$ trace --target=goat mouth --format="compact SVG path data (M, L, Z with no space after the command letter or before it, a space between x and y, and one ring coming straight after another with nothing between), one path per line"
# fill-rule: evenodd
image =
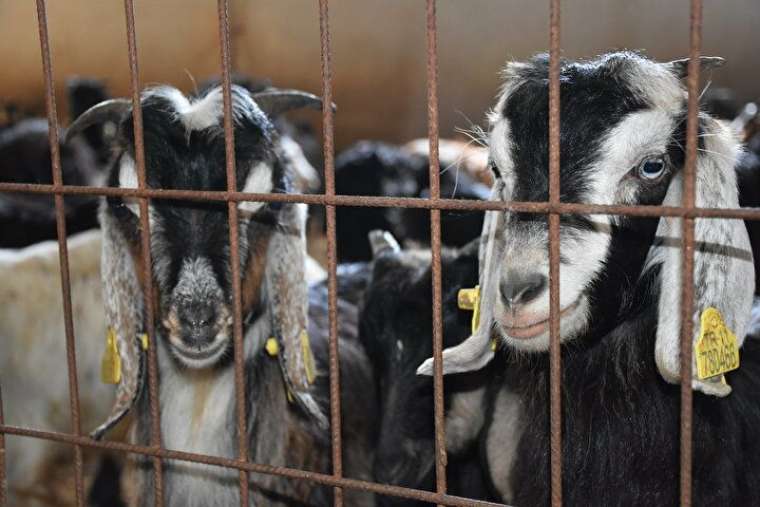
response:
M175 354L181 359L197 362L198 361L206 361L221 354L227 345L227 340L216 340L209 346L190 346L183 343L172 343Z
M509 337L520 340L525 340L537 337L549 331L550 319L547 317L546 319L524 325L519 325L509 326L502 323L502 328ZM559 318L560 320L575 310L580 304L581 299L580 297L560 311ZM509 319L513 322L516 320Z

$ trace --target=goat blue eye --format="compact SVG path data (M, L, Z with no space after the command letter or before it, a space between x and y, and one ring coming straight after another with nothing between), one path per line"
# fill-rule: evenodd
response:
M657 179L664 173L666 165L665 161L661 156L656 158L651 158L643 160L638 167L638 174L641 178L651 180Z

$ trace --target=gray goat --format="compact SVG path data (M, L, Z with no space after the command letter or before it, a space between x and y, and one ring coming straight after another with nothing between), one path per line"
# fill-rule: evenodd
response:
M230 458L238 457L232 333L232 280L227 204L156 199L149 204L154 298L156 305L156 335L144 340L144 292L151 282L144 279L140 253L139 208L133 199L106 197L99 215L104 234L103 275L106 318L118 351L121 371L116 404L109 419L93 433L99 438L134 405L136 414L131 440L144 445L150 442L149 399L143 386L146 367L144 342L158 349L162 446L167 448ZM325 306L309 308L309 293L304 275L306 205L241 202L239 208L241 280L244 327L244 356L248 455L251 462L331 473L328 413L327 354L325 320L315 318ZM188 98L172 87L157 87L142 93L147 186L164 189L226 190L222 89L217 87L196 98ZM320 107L320 98L301 92L270 89L254 95L234 85L232 91L238 190L257 193L293 191L298 176L270 119L293 107ZM369 479L374 404L369 363L355 340L355 313L341 316L341 376L350 389L344 389L346 412L344 443L345 467L354 478ZM186 462L167 461L164 470L164 494L167 505L234 505L239 503L238 471ZM102 103L85 112L69 130L70 135L98 122L115 119L119 126L116 154L108 175L110 187L137 187L131 102L120 99ZM251 505L330 505L331 488L274 476L251 474ZM149 459L137 459L136 504L153 504L153 479ZM371 505L371 496L347 492L349 505Z

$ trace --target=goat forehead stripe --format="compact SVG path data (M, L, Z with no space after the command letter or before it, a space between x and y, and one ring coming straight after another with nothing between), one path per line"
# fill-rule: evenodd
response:
M203 96L198 98L188 98L181 91L169 86L162 86L150 89L143 93L143 100L149 103L156 100L166 103L166 112L182 123L188 131L199 131L214 127L220 128L224 110L223 103L223 93L221 87L217 87L210 90ZM233 117L236 124L241 124L247 119L253 119L256 124L268 125L269 121L245 89L233 84L231 91Z

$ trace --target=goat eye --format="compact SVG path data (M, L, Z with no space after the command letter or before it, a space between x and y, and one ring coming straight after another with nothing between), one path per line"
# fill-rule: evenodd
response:
M662 157L645 158L638 166L638 174L640 178L648 180L655 180L661 177L665 171L666 165L666 160Z

